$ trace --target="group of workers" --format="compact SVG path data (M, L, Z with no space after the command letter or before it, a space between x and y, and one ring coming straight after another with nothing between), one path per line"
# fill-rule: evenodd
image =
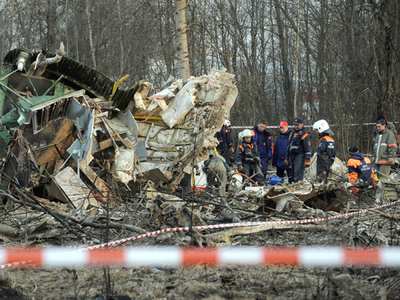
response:
M266 129L267 125L265 121L261 121L251 129L246 129L239 134L239 144L236 150L235 161L231 161L230 152L234 152L230 129L231 125L230 121L226 120L222 128L216 135L219 142L218 148L220 155L218 163L214 161L213 165L228 172L232 172L231 168L251 178L260 185L265 185L269 162L272 161L272 166L276 168L276 175L282 178L286 176L291 184L303 180L305 168L310 167L311 153L311 135L304 127L302 118L296 117L293 122L294 130L289 130L289 124L285 121L280 122L280 133L274 145L271 133ZM388 123L381 114L376 123L374 142L374 151L373 162L376 167L378 177L389 176L391 165L395 164L395 158L397 150L397 138L394 131L387 128ZM313 124L313 130L318 134L319 138L317 153L317 180L326 182L332 165L336 157L335 144L332 131L326 120L319 120ZM356 146L349 146L348 151L349 157L347 164L350 178L342 178L338 182L357 182L359 187L365 187L371 185L376 189L376 184L373 178L374 172L371 160L361 154ZM355 186L350 189L356 195L358 190ZM210 178L209 183L215 182L215 178ZM211 174L216 172L212 169L207 170ZM389 127L394 125L389 122Z

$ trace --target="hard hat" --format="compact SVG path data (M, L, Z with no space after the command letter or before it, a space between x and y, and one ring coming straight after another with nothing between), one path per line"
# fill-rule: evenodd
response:
M243 131L242 137L244 138L247 137L252 137L253 135L251 131L252 130L246 129Z
M243 131L240 131L238 134L238 140L241 141L243 137Z
M313 124L313 130L318 130L320 134L321 133L322 133L330 129L329 125L328 125L327 121L323 119L318 121Z
M231 122L229 120L225 120L223 124L224 125L227 127L230 127L231 126Z

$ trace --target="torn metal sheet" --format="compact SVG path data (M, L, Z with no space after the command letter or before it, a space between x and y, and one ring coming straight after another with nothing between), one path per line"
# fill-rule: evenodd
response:
M74 161L79 161L85 159L90 152L90 148L92 144L92 140L94 120L94 110L87 113L85 117L84 129L84 133L81 137L81 140L77 139L71 146L68 150L68 153L76 160ZM91 159L87 159L85 163L86 167L89 164ZM73 122L78 126L77 123ZM79 118L76 119L79 120Z
M137 174L142 174L141 178L145 179L146 180L150 180L157 183L165 183L169 182L172 178L172 173L171 171L173 167L172 163L162 162L141 162L137 171L136 170Z
M198 85L204 85L207 79L203 77L196 80L191 81L183 87L169 104L167 109L161 113L161 118L162 116L164 122L171 128L179 122L183 120L186 115L195 105L196 96L197 88Z
M30 150L38 163L38 165L42 166L46 169L48 173L52 174L57 161L64 156L67 157L67 148L71 145L75 138L74 133L74 124L66 118L60 119L53 122L41 131L34 135L32 126L28 125L24 125L23 137L30 146ZM14 143L10 150L14 154L10 154L5 164L5 169L7 174L12 177L14 176L17 170L15 168L16 164L15 157L19 157L19 153L27 152L18 143Z
M108 131L113 135L117 134L122 135L122 134L126 134L133 144L135 144L137 140L138 136L138 132L139 130L136 122L131 112L129 111L128 111L124 113L120 112L119 112L116 117L111 118L106 120L108 121L108 122L104 124L108 127Z
M88 106L84 106L80 103L84 101L83 95L84 97L83 93L81 93L76 96L81 96L81 102L77 101L76 97L72 98L67 108L66 115L70 120L76 124L77 128L79 131L88 127L90 120L90 109Z
M135 153L137 156L139 161L145 161L148 159L146 151L147 144L151 133L154 126L154 123L152 123L149 129L145 140L143 141L139 141L136 146L136 150Z
M66 168L59 172L54 178L59 186L63 192L69 199L76 209L85 210L90 206L99 207L99 202L95 199L90 190L78 176L76 172L70 167L66 167Z
M73 59L63 56L57 64L51 64L46 67L46 72L43 74L50 78L57 78L61 75L65 75L61 82L75 90L84 89L88 91L88 93L96 96L105 101L112 93L115 82L100 72ZM122 110L126 109L130 101L133 97L139 85L136 85L126 90L118 87L113 97L114 106ZM10 65L15 65L19 56L23 52L28 53L29 59L27 59L26 64L28 68L32 63L36 61L39 52L34 52L28 49L22 48L16 48L7 53L3 60L3 64ZM48 58L56 56L48 51L47 56ZM48 87L42 92L37 92L42 95L47 89Z
M112 171L113 175L119 179L123 183L127 184L136 178L135 173L135 153L134 149L127 149L117 148L115 151L115 161L114 166Z

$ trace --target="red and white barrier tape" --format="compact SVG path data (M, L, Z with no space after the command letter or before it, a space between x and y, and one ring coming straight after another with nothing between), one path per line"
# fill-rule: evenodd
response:
M375 210L396 204L400 202L400 200L399 200L371 208L349 213L323 218L308 219L304 220L282 221L247 222L231 223L223 224L219 224L199 226L195 226L192 228L196 230L213 229L236 227L244 227L266 225L297 224L313 223L318 222L336 219L344 217L351 216L369 211ZM179 227L175 228L167 228L151 232L136 236L126 238L110 242L92 246L87 247L74 252L73 257L76 252L85 252L97 250L102 248L114 246L123 243L130 241L136 240L141 238L148 237L167 232L181 231L185 231L189 230L189 227ZM22 266L26 264L31 264L32 262L24 260L19 261L15 259L13 262L1 265L0 264L0 269L8 268L15 266ZM68 250L70 256L72 250Z
M232 126L229 128L234 129L249 129L254 127L252 126ZM281 126L276 126L268 125L270 126L266 126L266 128L274 128L279 129L280 127ZM358 126L361 124L342 124L345 126ZM360 125L376 125L376 123L364 123ZM336 124L331 124L330 127L339 126ZM312 125L304 125L304 127L312 127ZM291 128L295 127L293 125L289 125L290 129Z
M211 225L193 226L193 229L197 230L212 229L226 228L235 227L244 227L266 225L296 224L312 223L330 220L336 219L344 217L351 216L369 211L378 209L396 204L400 202L399 200L375 207L358 211L324 218L319 218L302 220L284 221L275 221L253 222L241 222L237 223L217 224ZM141 238L153 236L161 233L179 231L184 231L189 230L189 227L180 227L176 228L166 228L159 230L132 237L122 239L110 242L88 247L80 250L83 251L88 251L92 250L106 247L113 246L126 242L136 240Z
M75 252L71 256L71 250L63 248L21 249L12 250L0 249L0 263L7 263L17 260L29 261L24 266L55 267L109 266L114 265L122 265L132 267L175 267L197 265L245 265L249 266L270 265L288 265L308 267L328 267L352 265L359 266L375 266L400 267L400 247L369 248L313 247L283 248L241 247L209 248L150 247L129 247L131 248L104 249L85 252Z

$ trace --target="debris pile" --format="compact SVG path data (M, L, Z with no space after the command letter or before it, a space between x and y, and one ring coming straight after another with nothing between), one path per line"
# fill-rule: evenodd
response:
M224 71L212 70L210 75L192 78L185 85L180 79L159 93L149 96L152 85L148 82L141 82L124 94L115 83L110 97L106 97L102 83L107 81L104 75L97 73L98 80L75 75L71 68L81 68L87 75L96 72L88 67L61 56L62 48L52 59L50 53L33 53L25 49L13 49L6 57L5 62L15 67L14 71L2 74L3 80L0 93L2 102L2 130L0 136L4 159L4 173L10 179L15 179L19 185L29 190L36 196L68 203L75 208L83 211L109 201L116 201L115 189L120 183L129 189L138 181L143 182L151 181L155 187L171 191L178 185L185 173L190 173L193 165L204 159L209 150L218 145L214 135L228 115L238 93L233 76ZM62 74L56 81L52 80L56 74L50 63L58 64L57 72ZM30 70L35 70L40 62L41 70L35 77Z
M356 198L349 194L347 184L339 183L338 179L347 175L347 169L337 157L325 182L317 182L316 177L316 157L314 156L302 182L289 184L281 180L278 184L269 178L265 187L253 185L238 174L232 175L227 197L219 197L214 193L205 192L205 175L199 166L201 161L208 159L209 150L214 149L218 142L213 136L227 118L238 92L232 74L213 69L210 74L190 79L186 82L177 80L161 91L150 96L153 87L150 82L142 81L130 89L124 90L118 86L124 79L114 84L105 76L90 68L63 56L62 44L56 55L44 52L33 53L25 49L14 49L7 54L4 63L12 66L13 71L3 72L1 81L2 125L0 136L3 153L3 197L20 204L28 200L30 208L52 213L51 218L26 230L31 233L53 224L54 220L61 223L72 220L85 224L87 216L104 214L106 207L118 208L123 198L133 199L133 206L141 205L157 223L159 227L187 227L222 222L238 222L266 217L283 216L288 217L287 213L309 214L314 210L340 212L355 204ZM387 182L381 194L384 199L393 199L397 190L397 184ZM187 183L195 193L180 193L176 190L186 173ZM214 244L213 239L204 238L199 244ZM142 227L126 228L138 232L143 232Z

